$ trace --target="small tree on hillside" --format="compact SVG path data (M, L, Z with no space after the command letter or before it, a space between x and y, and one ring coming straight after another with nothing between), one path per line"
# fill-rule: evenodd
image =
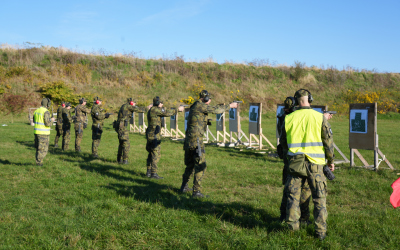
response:
M0 109L6 113L6 115L11 114L11 123L13 123L13 116L22 112L23 109L28 105L27 101L27 97L24 95L5 94L4 93L2 102L0 104Z

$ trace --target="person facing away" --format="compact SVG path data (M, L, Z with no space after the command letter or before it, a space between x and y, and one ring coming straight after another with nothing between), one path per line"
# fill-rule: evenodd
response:
M334 152L332 131L330 125L323 114L313 110L309 104L314 100L311 94L308 90L300 89L294 95L296 102L300 105L299 109L285 117L282 132L280 139L283 149L287 154L289 161L289 174L284 187L289 191L288 196L286 214L286 222L291 230L299 230L300 225L299 221L300 217L299 204L301 193L301 189L307 181L311 190L314 207L314 217L315 237L324 240L326 236L327 226L327 216L326 199L327 193L326 189L327 185L327 180L323 172L323 168L325 164L334 172Z
M41 107L35 110L33 115L34 129L34 134L35 138L34 138L36 153L36 164L39 166L43 166L43 160L48 152L50 133L50 127L55 119L50 117L49 107L51 106L51 100L48 98L43 98L41 102Z

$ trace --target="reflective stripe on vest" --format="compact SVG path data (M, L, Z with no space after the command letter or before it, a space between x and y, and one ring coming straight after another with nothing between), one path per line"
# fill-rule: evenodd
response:
M287 135L287 141L289 150L288 155L292 156L301 154L305 154L311 163L321 165L325 164L325 154L322 141L321 135L322 129L323 115L320 113L311 109L300 109L285 117L285 128Z
M34 129L34 134L50 135L50 127L45 125L44 120L44 113L49 111L46 108L42 107L38 108L40 109L35 110L34 115L34 124L35 122Z

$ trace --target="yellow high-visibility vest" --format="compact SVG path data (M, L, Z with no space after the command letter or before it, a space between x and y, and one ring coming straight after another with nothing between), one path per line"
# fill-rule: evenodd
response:
M49 110L43 107L38 108L40 109L35 110L34 115L34 134L49 135L50 135L50 127L45 125L44 120L44 113L48 111Z
M325 154L322 141L321 134L323 118L323 114L320 113L311 109L300 109L285 117L285 128L287 136L287 142L289 150L287 155L292 156L301 154L305 154L309 161L315 164L321 165L325 165Z

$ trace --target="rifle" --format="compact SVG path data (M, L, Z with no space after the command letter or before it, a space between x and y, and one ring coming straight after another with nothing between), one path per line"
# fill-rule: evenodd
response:
M243 103L243 101L232 101L235 103Z
M332 114L330 115L337 114L337 111L322 111L325 113Z

